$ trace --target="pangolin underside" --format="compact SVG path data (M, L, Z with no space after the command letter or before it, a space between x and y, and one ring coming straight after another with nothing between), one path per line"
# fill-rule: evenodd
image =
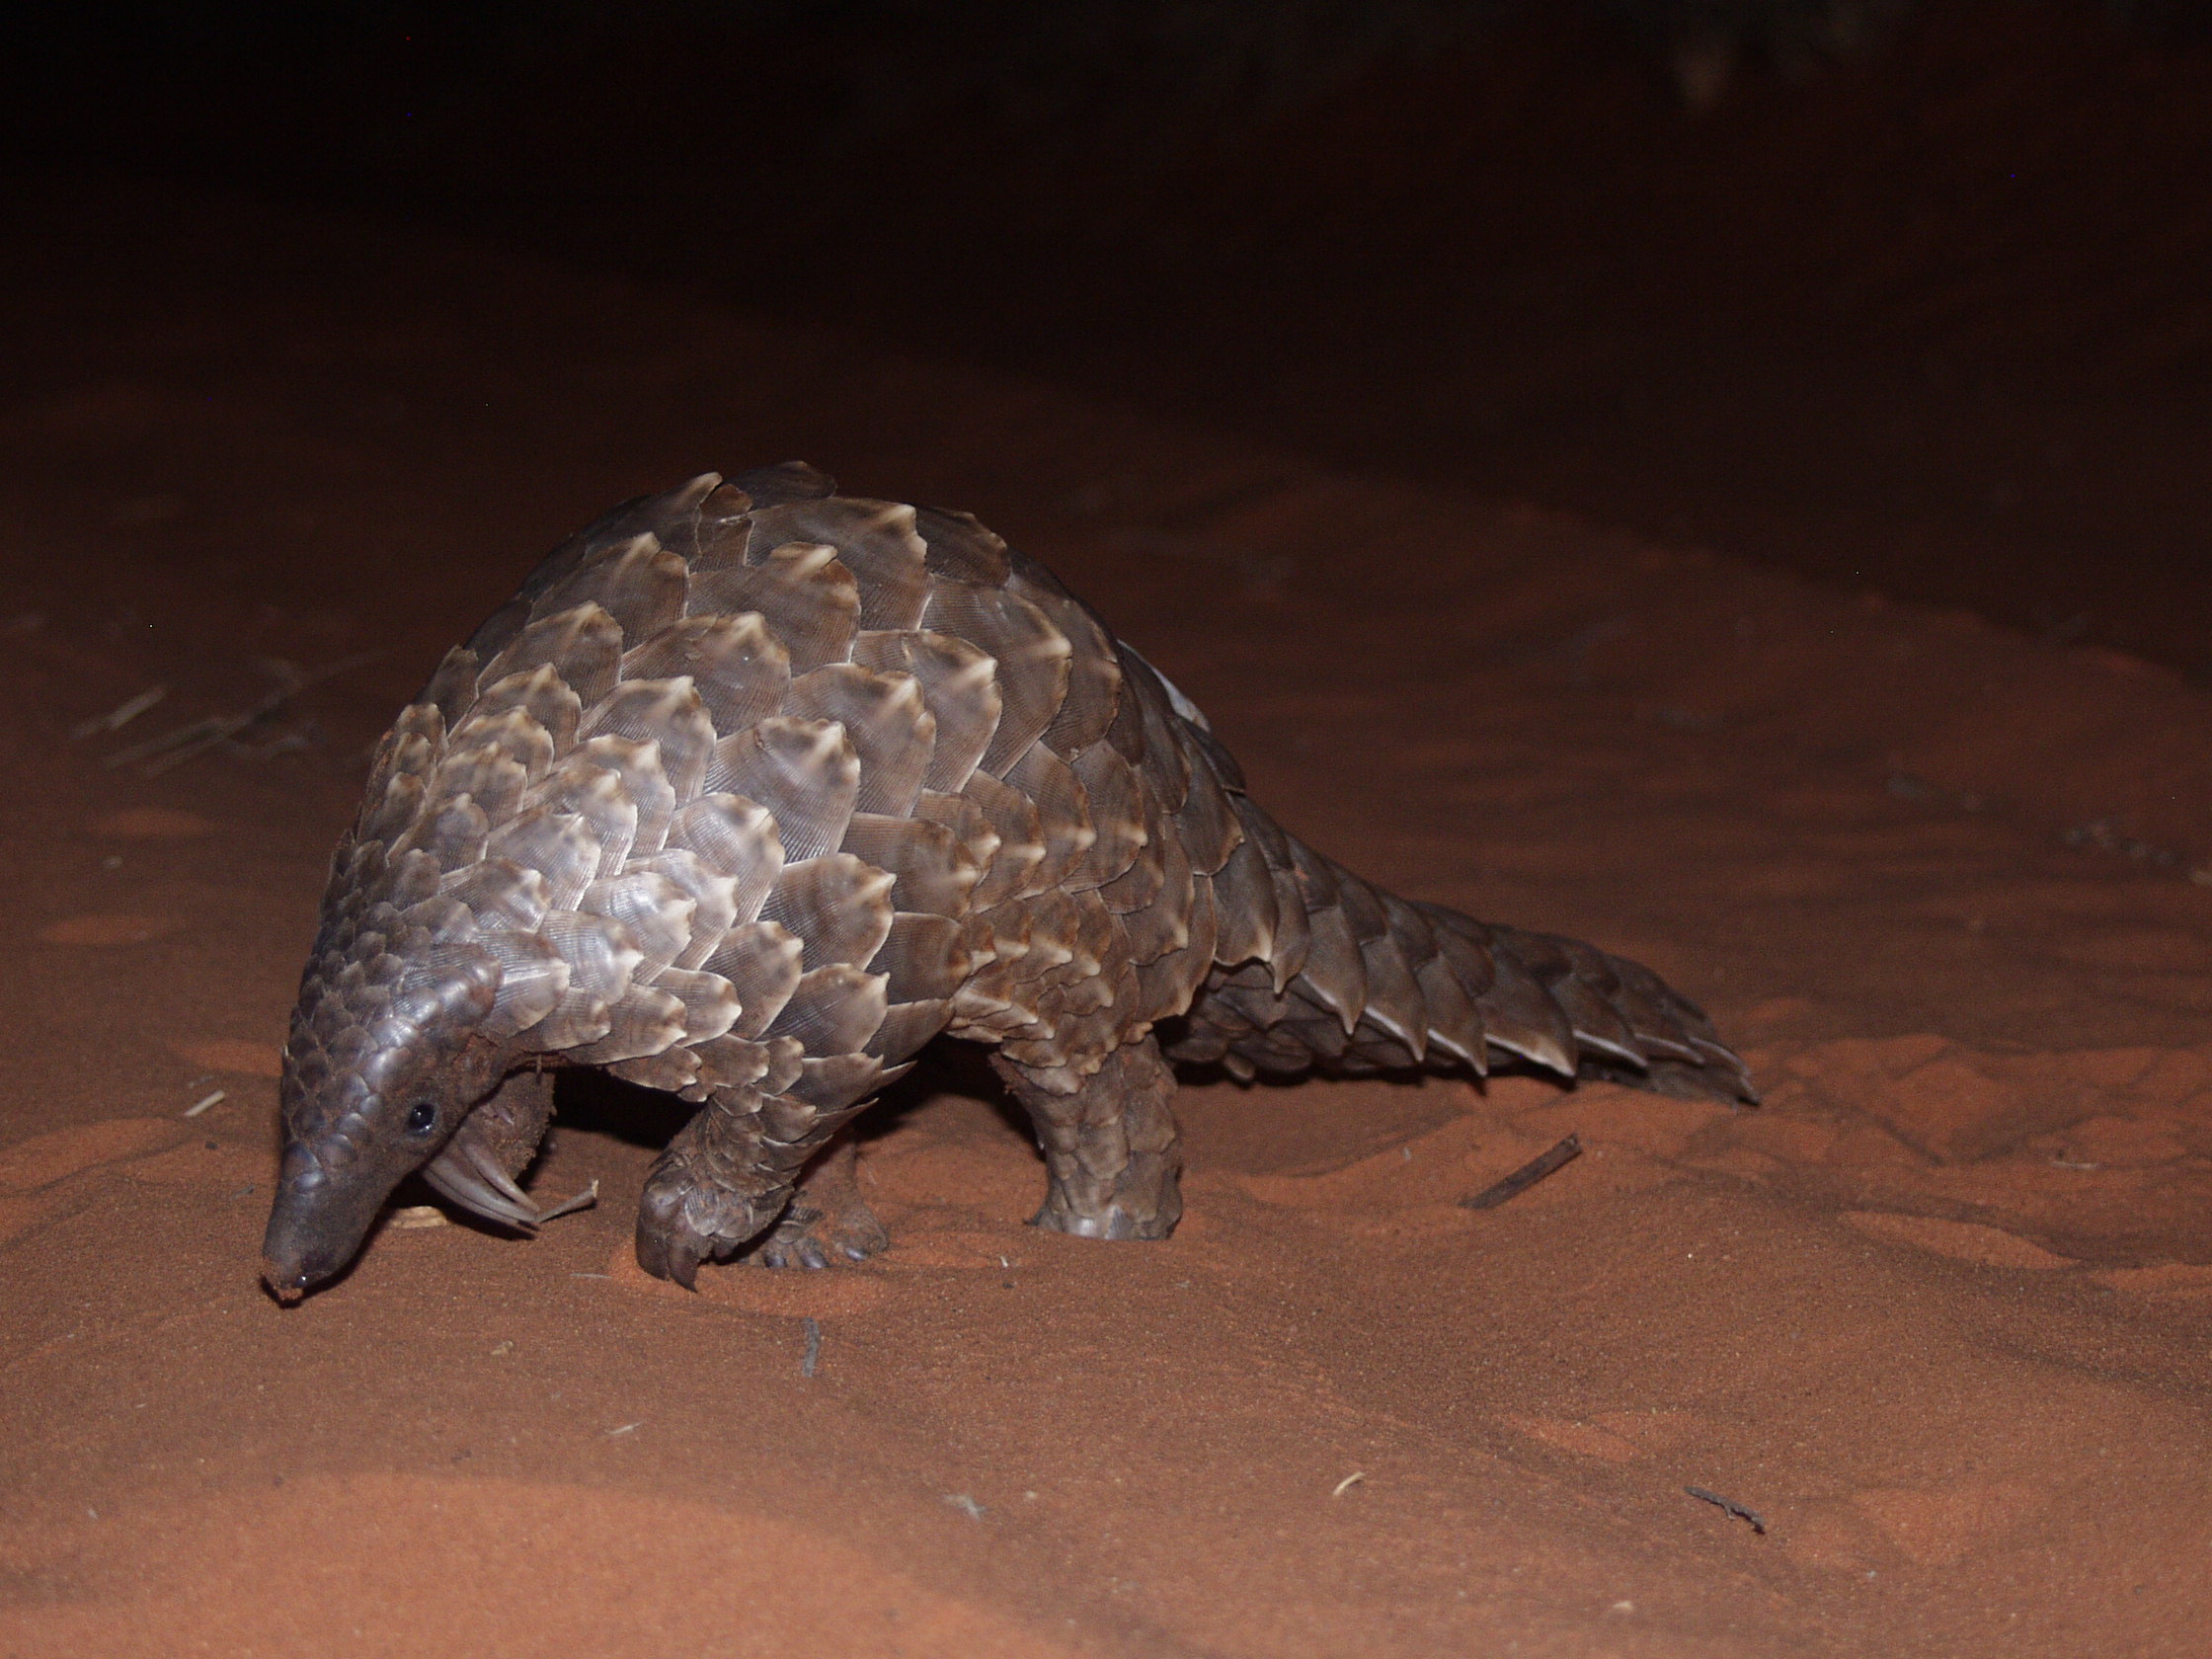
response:
M993 1065L1033 1117L1050 1174L1039 1224L1101 1237L1163 1237L1181 1214L1169 1060L1218 1064L1231 1073L1484 1068L1493 1056L1721 1098L1753 1098L1746 1071L1698 1010L1634 962L1383 893L1292 838L1247 797L1240 771L1194 706L1044 570L965 515L839 496L825 476L793 464L728 480L711 474L617 510L557 550L434 675L381 743L357 819L338 849L284 1055L284 1168L265 1249L268 1282L287 1298L344 1268L398 1181L418 1170L457 1204L527 1230L542 1215L514 1183L547 1126L547 1064L598 1067L699 1108L653 1167L637 1221L639 1262L681 1283L769 1230L763 1260L813 1265L884 1243L829 1143L938 1033L993 1045Z

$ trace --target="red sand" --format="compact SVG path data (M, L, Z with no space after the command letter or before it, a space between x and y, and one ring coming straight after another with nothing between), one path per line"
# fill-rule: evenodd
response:
M2212 1441L2202 1411L2212 1320L2212 891L2189 876L2211 861L2212 699L2158 670L1466 499L1336 475L984 376L884 359L379 225L139 207L122 261L94 199L7 280L20 331L0 473L7 542L1 989L0 1342L10 1431L0 1445L0 1654L1430 1655L2202 1654L2212 1603ZM1320 847L1402 890L1639 955L1708 1005L1771 1091L1756 1113L1524 1080L1186 1088L1191 1217L1168 1245L1107 1247L1025 1229L1042 1181L1036 1155L960 1066L904 1087L862 1170L898 1244L878 1265L813 1276L714 1270L686 1297L628 1265L628 1218L651 1148L597 1127L565 1130L536 1184L604 1183L605 1202L524 1245L454 1224L386 1228L350 1280L285 1311L253 1279L273 1161L274 1062L328 850L354 799L361 751L434 660L561 534L624 494L792 454L866 490L967 506L1050 562L1210 711L1272 809ZM99 754L261 694L257 656L318 667L372 648L380 658L306 694L313 745L263 759L211 753L151 779ZM1476 1215L1454 1204L1573 1130L1589 1154L1508 1205ZM73 742L70 729L157 681L174 691L122 734ZM1685 1486L1758 1511L1763 1536Z

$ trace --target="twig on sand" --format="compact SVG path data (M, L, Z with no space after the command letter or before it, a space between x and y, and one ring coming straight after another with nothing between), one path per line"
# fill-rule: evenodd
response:
M804 1318L805 1349L800 1367L800 1374L804 1380L813 1380L817 1371L822 1343L822 1331L818 1320L811 1316Z
M594 1178L588 1187L568 1199L541 1211L538 1217L539 1225L559 1217L596 1206L599 1184L598 1179Z
M1355 1485L1364 1483L1366 1479L1365 1471L1355 1471L1344 1478L1332 1489L1331 1498L1340 1498Z
M156 776L217 746L231 742L277 711L305 689L373 661L380 653L361 653L309 672L288 662L270 660L265 666L279 679L276 688L244 710L194 722L104 756L101 764L112 769L144 761L143 771L146 776Z
M1686 1494L1719 1508L1727 1515L1748 1523L1755 1534L1765 1537L1767 1528L1763 1518L1750 1508L1704 1488L1689 1484L1684 1489Z
M1475 1195L1458 1200L1462 1207L1479 1211L1497 1207L1552 1174L1580 1155L1583 1149L1577 1134L1571 1134L1546 1151L1518 1168Z
M226 1099L226 1091L218 1089L209 1093L183 1112L182 1116L187 1119L195 1119Z
M170 687L165 684L155 684L127 699L107 714L90 718L73 728L70 735L73 740L82 740L99 734L118 730L158 704L168 694Z

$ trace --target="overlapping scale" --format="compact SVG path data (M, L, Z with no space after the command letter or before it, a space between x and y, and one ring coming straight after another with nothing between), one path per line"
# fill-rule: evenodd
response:
M954 918L964 914L981 874L980 864L950 828L927 819L856 813L847 828L842 849L895 877L890 899L898 909L930 912Z
M556 755L567 751L576 741L583 705L575 689L563 678L557 664L541 663L532 668L490 681L472 704L467 715L451 732L454 747L490 742L503 748L535 776L545 769Z
M688 574L682 558L663 548L657 536L647 530L605 548L537 594L533 606L536 616L549 616L592 602L614 619L627 643L635 644L681 616L688 588Z
M639 826L639 806L621 771L602 764L592 755L577 750L559 761L525 798L525 808L579 820L587 826L597 852L592 875L595 878L618 873L627 858Z
M934 741L922 787L941 793L958 792L978 766L997 731L1003 709L996 659L973 643L942 633L912 631L861 633L853 642L852 661L883 672L910 673L921 686L924 701L935 724Z
M703 962L738 918L739 879L713 870L697 853L684 848L668 849L644 859L632 858L625 874L649 873L665 878L690 900L692 908L688 940L672 960L676 969L693 969Z
M656 748L656 766L677 803L697 795L717 739L715 728L691 675L624 681L585 715L579 735L593 742L617 739Z
M594 881L586 890L577 908L584 912L604 916L624 925L641 954L633 970L637 978L651 980L675 961L690 941L695 900L673 881L661 873L640 870Z
M584 796L565 796L542 790L537 798L555 806L567 804L584 814L601 835L608 861L613 858L613 846L620 844L623 862L634 856L646 856L661 849L678 798L662 767L662 749L656 741L597 735L581 744L563 765L589 764L611 776L614 796L632 809L626 817L617 806L608 807L603 815L589 804L601 801L605 786L594 781ZM627 840L616 841L627 824Z
M587 885L597 877L601 860L601 844L592 826L583 816L543 807L525 809L511 822L493 830L486 840L486 861L503 860L537 873L542 880L545 907L555 910L573 909Z
M629 650L621 662L623 681L689 678L716 736L730 736L778 710L791 678L789 655L758 613L686 615Z
M904 630L915 627L928 594L929 579L925 566L926 549L916 529L916 510L903 504L845 498L797 500L760 509L752 514L755 545L819 544L834 547L839 561L853 574L859 600L857 627L868 630Z
M603 697L615 684L624 644L622 626L606 609L592 601L539 617L521 629L485 669L483 679L492 686L509 676L542 667L550 668L586 707Z
M839 725L853 750L859 765L854 808L860 812L905 818L912 811L934 752L936 724L925 703L918 678L904 672L881 672L847 662L815 669L791 682L783 707L786 716Z
M860 760L841 724L778 715L717 744L703 782L707 792L741 795L764 808L774 821L785 859L793 861L815 857L837 847L858 800Z
M775 819L765 806L741 796L719 792L703 795L681 807L673 817L665 842L668 852L692 852L708 872L731 879L730 899L733 923L753 920L785 862L785 851Z
M790 997L804 971L804 946L801 940L778 922L767 920L745 923L732 929L702 964L703 970L729 982L742 1007L733 1029L734 1035L750 1040L760 1037Z
M786 864L762 908L762 919L778 922L804 942L809 969L839 963L856 967L867 962L882 945L895 915L890 895L895 882L892 875L843 852Z
M925 629L963 639L990 656L996 663L996 683L1001 699L1001 716L978 765L985 771L998 777L1042 737L1059 711L1069 681L1070 643L1036 606L1001 589L940 580L922 615Z
M785 650L793 675L845 657L858 624L860 601L856 583L831 546L795 542L775 549L762 562L691 574L686 601L688 614L733 615L749 611L760 614L768 634Z

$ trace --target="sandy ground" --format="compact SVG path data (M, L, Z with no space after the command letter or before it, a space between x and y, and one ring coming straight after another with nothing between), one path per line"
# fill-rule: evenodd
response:
M2146 664L1861 598L1537 512L1342 475L1025 387L761 329L648 286L576 278L390 225L103 198L39 207L32 256L14 266L0 467L4 1072L0 1127L0 1654L1436 1655L2201 1655L2212 1609L2212 1439L2203 1414L2212 1314L2212 699ZM1302 835L1398 889L1641 956L1710 1007L1769 1090L1757 1112L1522 1080L1187 1087L1191 1216L1170 1244L1100 1246L1026 1229L1042 1167L971 1063L917 1072L882 1114L862 1174L898 1244L878 1265L812 1276L711 1270L689 1297L629 1266L629 1210L665 1119L645 1096L578 1090L537 1187L603 1182L604 1203L523 1244L456 1224L387 1226L349 1280L287 1311L253 1277L272 1171L276 1051L327 856L387 715L554 539L613 501L688 475L800 454L862 490L968 507L1052 564L1210 711L1267 803ZM379 653L299 696L253 754L217 749L155 775L102 756L266 694L275 659L314 671ZM1455 1204L1572 1130L1589 1155L1495 1211ZM116 734L70 734L156 683L167 699Z

